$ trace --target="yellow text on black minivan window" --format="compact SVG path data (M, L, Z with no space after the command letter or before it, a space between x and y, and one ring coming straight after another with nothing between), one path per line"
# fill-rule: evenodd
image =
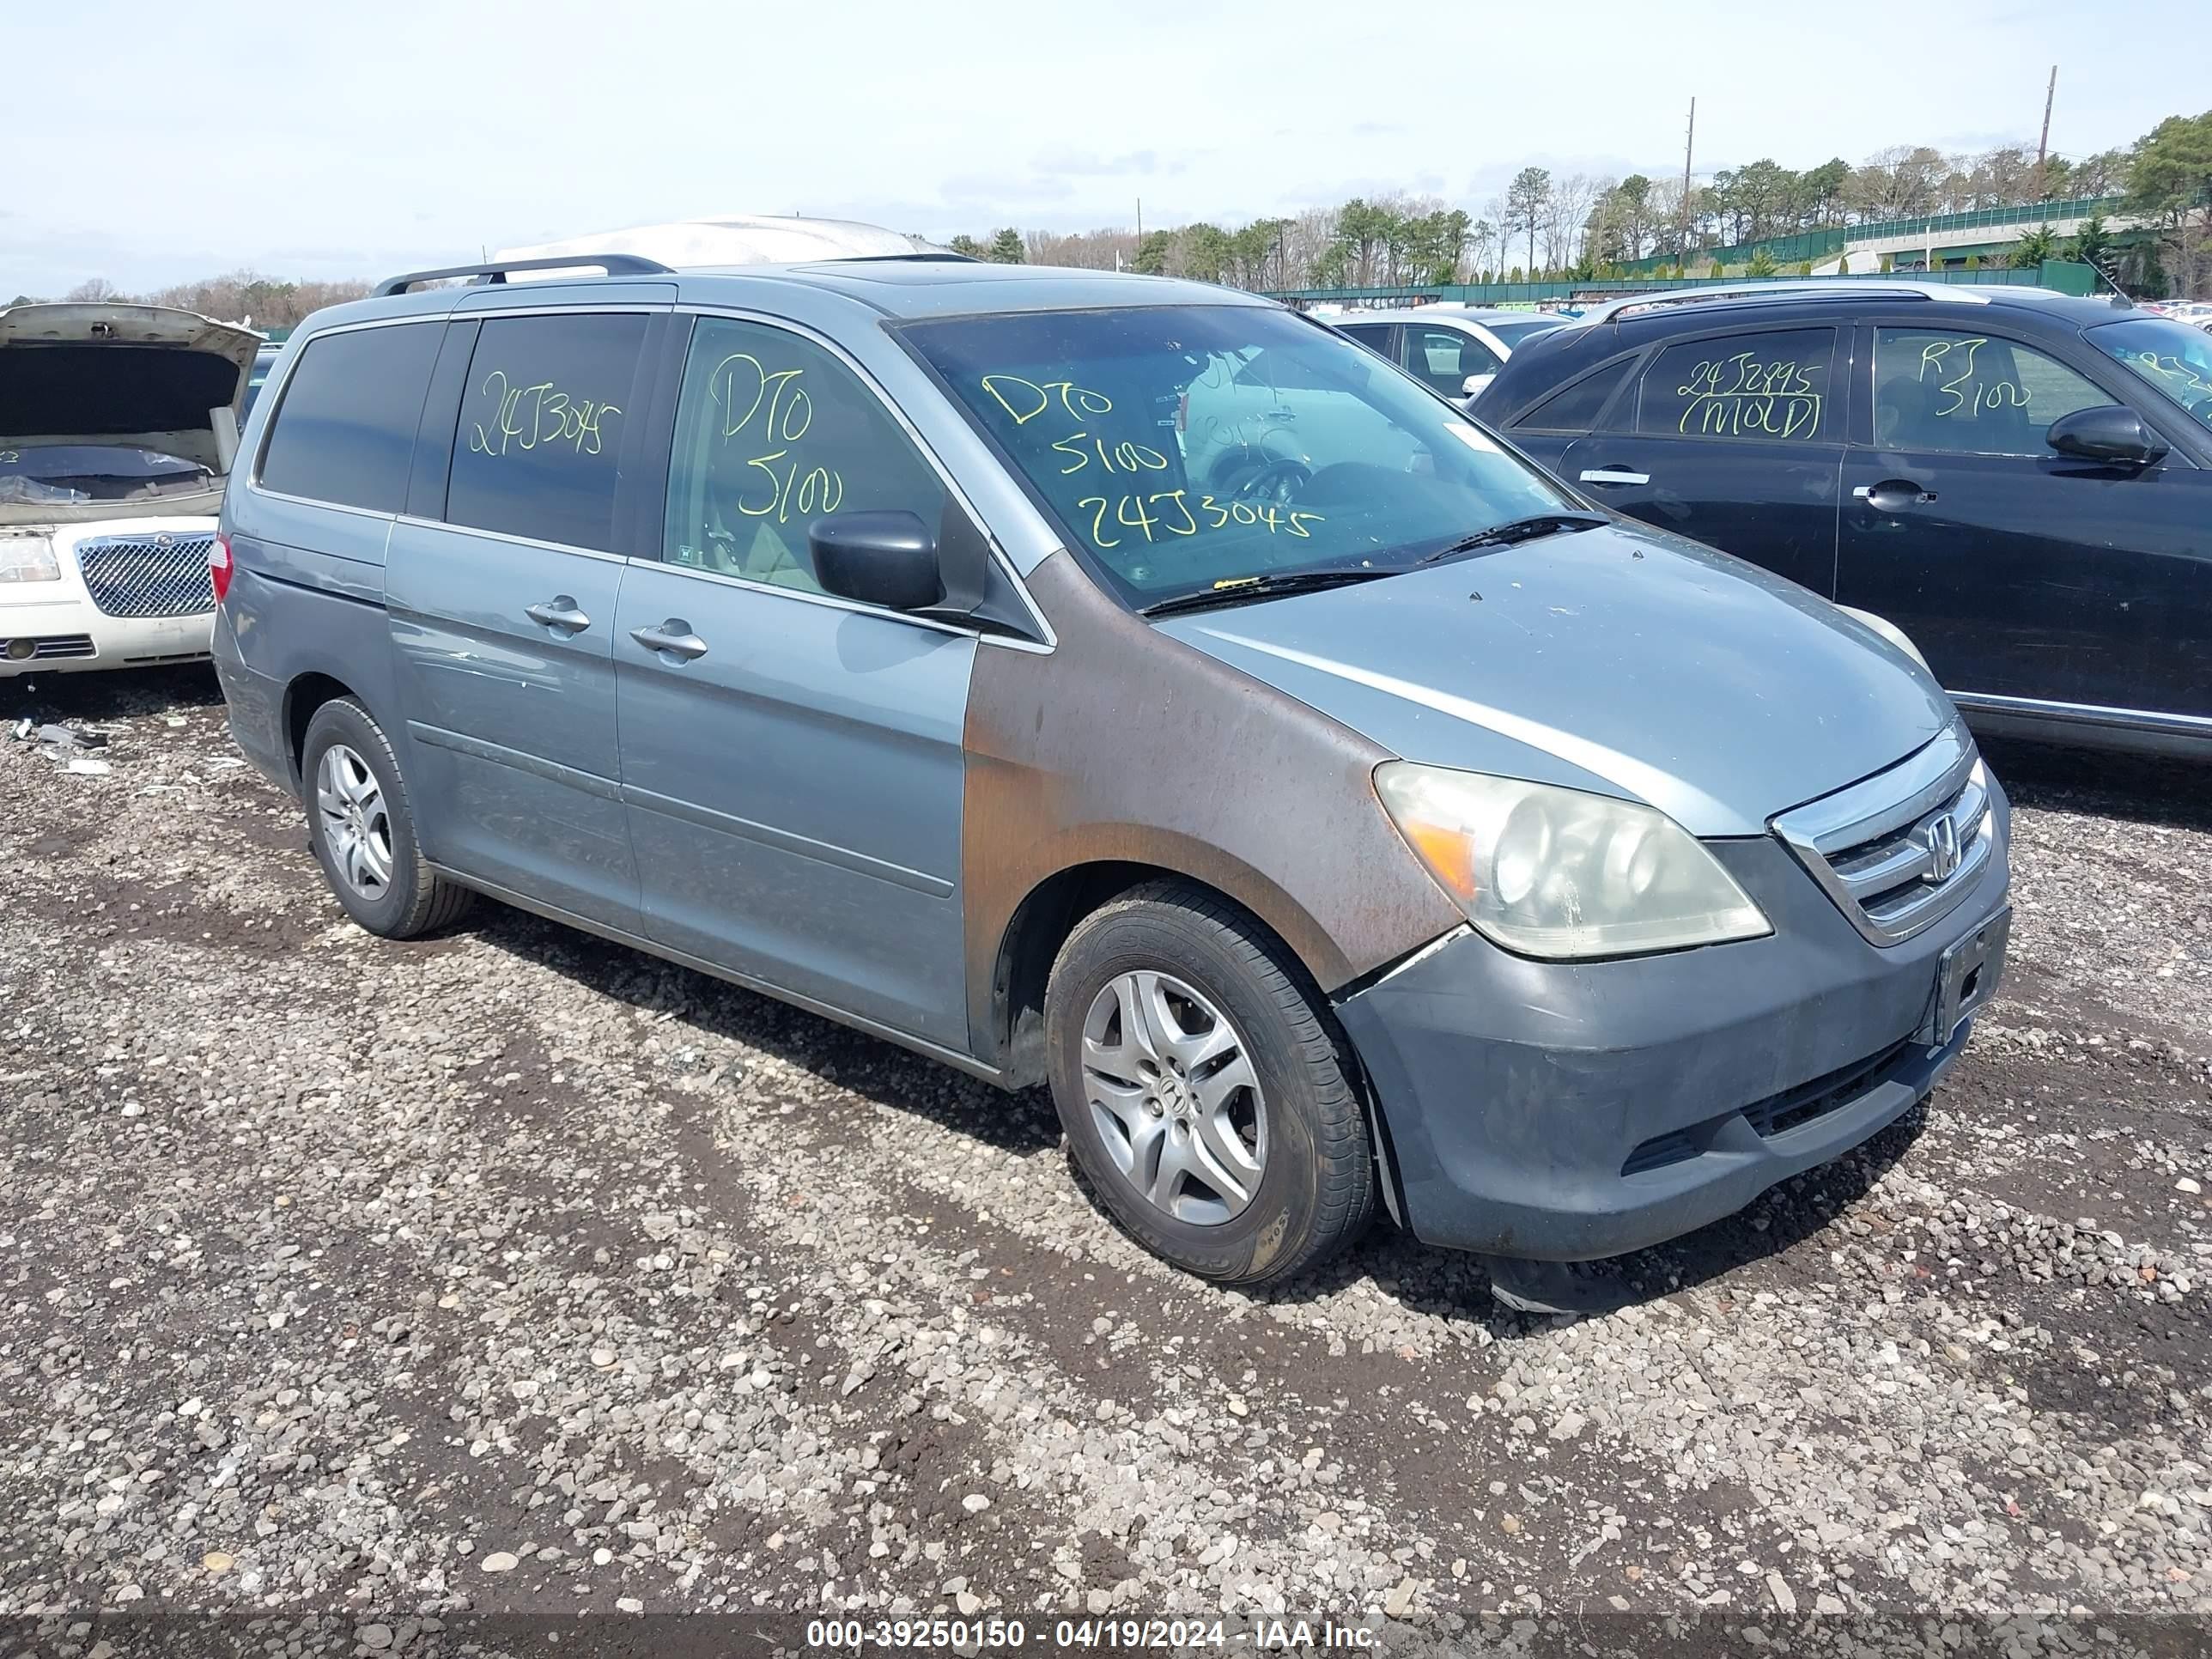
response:
M549 380L525 383L501 369L493 369L479 387L478 398L486 405L483 419L471 422L468 446L470 452L495 457L564 446L578 455L601 454L611 428L608 423L623 411L611 402L578 397Z
M738 352L721 360L708 378L709 397L720 411L717 435L724 445L734 447L749 477L737 499L737 510L748 516L788 522L793 509L806 516L836 512L845 495L842 474L808 453L806 440L814 422L814 404L805 383L805 368L774 368L750 353Z
M1676 393L1687 400L1677 427L1683 434L1786 438L1814 435L1820 427L1823 396L1814 384L1814 374L1825 373L1826 364L1804 364L1791 359L1763 360L1753 352L1741 352L1727 358L1700 362Z

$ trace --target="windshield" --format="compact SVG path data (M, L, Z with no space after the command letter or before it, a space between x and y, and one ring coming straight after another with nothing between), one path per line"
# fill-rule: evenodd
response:
M1441 400L1352 343L1275 307L1224 306L1021 313L912 325L903 331L1057 520L1069 543L1134 606L1306 571L1399 571L1484 529L1577 505Z
M1492 321L1486 325L1492 333L1510 349L1514 349L1528 337L1566 325L1566 319L1550 316L1540 316L1524 320Z
M2145 317L2088 328L2084 337L2208 426L2212 426L2212 334L2168 319Z

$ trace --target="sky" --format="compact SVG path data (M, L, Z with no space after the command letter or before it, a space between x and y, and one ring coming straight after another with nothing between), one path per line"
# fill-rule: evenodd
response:
M2028 0L1834 6L1707 3L1504 7L1461 1L1401 7L1194 0L633 0L616 4L268 6L76 0L15 9L6 26L7 167L18 182L0 191L0 295L53 295L95 276L136 291L241 267L299 278L365 278L477 258L483 250L662 220L757 211L856 218L939 238L1002 226L1071 231L1144 222L1239 222L1377 191L1438 195L1478 213L1522 164L1598 174L1680 173L1686 109L1696 96L1698 173L1768 156L1797 168L1905 142L1963 150L2036 139L2049 70L2060 68L2051 148L2075 155L2126 143L2208 99L2186 76L2145 70L2202 34L2201 0L2138 0L2108 25L2084 28L2079 4Z

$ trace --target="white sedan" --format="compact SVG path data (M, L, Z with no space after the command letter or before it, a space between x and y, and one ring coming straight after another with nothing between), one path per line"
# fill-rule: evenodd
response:
M249 330L171 308L126 304L29 304L0 310L0 678L201 660L210 654L214 603L209 563L222 491L236 452L239 415L260 337Z
M1565 325L1571 318L1534 311L1439 305L1353 313L1333 321L1333 325L1464 407L1480 395L1516 347L1534 335Z

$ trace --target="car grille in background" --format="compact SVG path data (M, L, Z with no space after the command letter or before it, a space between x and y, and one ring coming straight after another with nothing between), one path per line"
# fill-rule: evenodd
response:
M1905 762L1846 789L1774 818L1772 828L1865 938L1880 945L1909 939L1948 915L1964 900L1993 852L1996 830L1988 790L1973 746L1955 726Z
M209 563L213 532L94 538L77 544L76 553L81 574L95 606L106 616L131 618L168 617L212 611L215 603Z

